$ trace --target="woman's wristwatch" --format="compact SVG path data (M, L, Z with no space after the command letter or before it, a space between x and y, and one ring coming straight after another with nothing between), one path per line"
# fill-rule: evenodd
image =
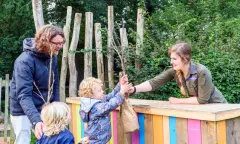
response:
M136 92L136 87L134 85L134 91L130 94L131 96L135 94Z

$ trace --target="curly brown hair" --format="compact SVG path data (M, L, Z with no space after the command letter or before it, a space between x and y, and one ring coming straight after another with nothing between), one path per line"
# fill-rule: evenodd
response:
M36 48L38 52L42 52L46 54L49 54L49 50L51 46L51 43L50 43L52 39L53 38L58 35L60 35L64 40L65 43L65 38L64 33L62 29L56 26L51 25L49 24L50 25L45 25L39 29L35 35Z

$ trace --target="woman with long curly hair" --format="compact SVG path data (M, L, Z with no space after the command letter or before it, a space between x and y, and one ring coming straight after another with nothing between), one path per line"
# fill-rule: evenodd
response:
M59 101L59 91L58 93L59 82L57 60L57 56L60 49L62 48L65 41L64 34L61 28L51 25L45 25L37 31L35 35L35 39L31 38L28 38L23 41L23 51L21 55L15 60L14 66L14 70L12 76L12 81L10 87L10 106L11 120L16 137L15 144L30 144L31 133L32 125L35 132L35 136L39 139L42 133L43 124L40 117L41 107L46 103L50 103L54 101Z
M191 61L191 50L190 46L186 43L177 43L171 47L168 52L169 56L170 56L172 68L168 69L169 70L164 71L155 77L136 86L131 88L131 93L136 93L152 91L170 81L175 79L182 95L183 95L187 98L178 98L170 97L169 100L170 103L181 104L195 104L218 103L228 103L220 91L216 88L212 81L212 77L210 72L203 64L197 63Z

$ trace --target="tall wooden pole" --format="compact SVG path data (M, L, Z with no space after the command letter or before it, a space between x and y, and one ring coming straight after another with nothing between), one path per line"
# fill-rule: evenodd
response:
M66 95L65 94L66 78L67 74L68 62L68 55L69 43L70 27L71 23L72 7L70 6L67 7L66 26L65 24L63 31L64 29L65 43L63 47L62 64L61 68L60 81L60 86L59 90L60 100L61 101L65 102Z
M109 88L113 89L114 87L114 54L113 43L114 39L113 39L114 23L114 11L113 6L108 6L108 74Z
M143 50L141 50L143 43L143 34L144 24L143 9L139 8L138 10L137 17L137 32L136 47L136 52L135 67L136 69L140 70L141 66L141 62L140 59L141 51Z
M74 97L77 96L77 72L75 62L75 52L77 48L78 42L79 41L80 29L82 14L80 13L76 13L75 15L74 26L72 39L70 47L71 53L68 54L68 58L69 66L70 76L69 91L69 95L70 97Z
M32 4L33 14L35 26L36 31L41 27L44 25L43 11L42 6L42 0L32 0Z
M102 41L101 28L101 24L99 23L95 23L94 28L95 26L95 39L96 49L97 65L98 78L104 83L104 65L103 60L102 45Z
M85 15L86 18L85 23L85 43L84 48L86 51L86 53L84 53L84 78L91 77L92 75L92 46L93 29L93 13L91 12L86 12Z
M9 127L8 122L8 114L9 100L9 74L6 74L5 79L5 108L4 123L4 142L7 142L7 132Z

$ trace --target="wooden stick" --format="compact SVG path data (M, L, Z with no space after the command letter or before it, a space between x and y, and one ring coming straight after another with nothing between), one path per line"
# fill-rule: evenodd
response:
M5 109L4 124L4 142L7 142L7 138L8 124L8 109L9 103L8 105L9 101L9 74L6 74L5 79Z
M114 87L114 69L113 71L114 63L114 57L113 42L114 40L113 39L114 23L114 11L113 6L108 6L108 74L109 88L113 89Z
M70 27L71 23L72 7L70 6L67 7L66 26L65 24L63 31L64 29L65 43L63 47L62 64L61 68L60 81L60 86L59 91L60 101L66 102L65 101L66 96L65 94L65 90L66 80L68 64L68 57L69 41Z
M84 78L91 77L92 75L92 50L91 52L92 48L92 44L93 28L93 13L91 12L86 12L85 15L86 18L85 23L85 43L84 48L87 52L84 53Z
M140 56L141 52L141 50L143 43L143 34L144 24L143 9L139 8L138 10L137 19L137 32L136 47L136 52L135 67L136 69L140 70L141 66Z
M44 25L43 11L42 8L42 0L32 0L32 4L33 14L34 20L36 31L41 27Z
M97 63L97 67L98 77L103 83L104 85L104 64L103 60L102 45L102 41L101 28L101 24L99 23L95 23L95 37L96 51ZM105 85L103 86L104 88L105 90Z
M72 39L70 47L70 49L72 52L68 54L68 58L70 74L69 92L69 96L72 97L78 96L77 95L77 72L75 62L75 52L73 51L76 51L79 39L80 31L80 27L82 15L81 13L76 13L75 15L74 26Z
M128 41L127 37L126 28L120 28L120 32L121 44L121 52L122 52L121 56L120 60L121 58L121 64L124 76L126 73L126 63L127 61L125 56L126 50L128 47Z

